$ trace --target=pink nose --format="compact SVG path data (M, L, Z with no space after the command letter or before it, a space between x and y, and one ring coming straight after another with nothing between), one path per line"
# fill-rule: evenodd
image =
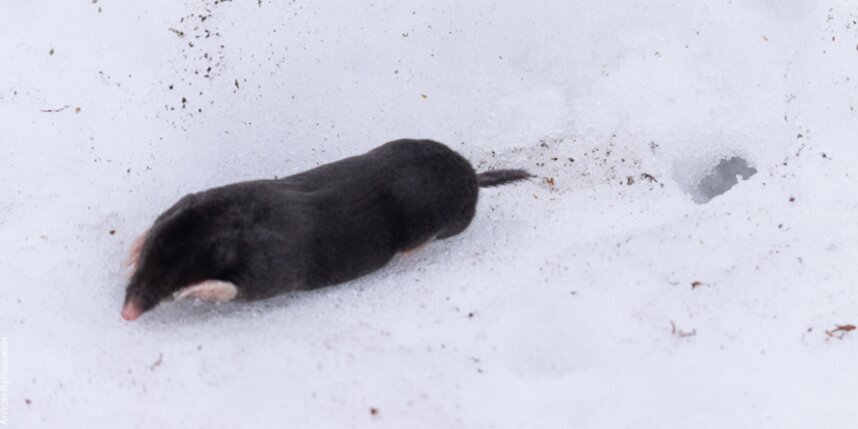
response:
M138 305L133 301L129 301L124 305L122 310L121 315L124 320L131 321L135 320L141 315L142 311Z

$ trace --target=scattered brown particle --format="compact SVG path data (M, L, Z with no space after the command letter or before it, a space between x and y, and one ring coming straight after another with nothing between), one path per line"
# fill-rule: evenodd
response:
M32 401L28 398L25 399L25 404L27 405L31 405Z
M699 287L703 285L703 283L699 281L694 281L690 283L692 284L691 285L692 289L697 289L695 288Z
M671 327L671 333L676 336L680 338L685 338L693 336L697 335L696 334L696 328L691 331L685 331L677 328L674 322L672 320L670 321Z
M626 184L630 186L631 185L633 185L635 181L634 180L633 176L627 176L626 180Z
M373 416L378 416L379 412L378 408L372 407L370 409L370 414Z
M110 235L115 235L116 231L115 229L111 229L109 232Z
M641 176L642 179L646 179L650 181L650 182L654 182L658 183L658 180L652 175L648 173L642 173Z
M82 109L80 108L82 107L76 107L74 111L76 112L74 113L80 113Z
M156 362L153 363L150 367L151 370L153 370L161 365L163 360L163 354L161 353L159 353L159 357Z
M544 181L551 191L555 190L556 183L554 178L552 177L546 177L545 176Z
M472 318L474 317L474 313L473 312L469 312L468 314L468 318Z
M424 94L421 94L421 97L424 99L428 99L428 95Z
M185 36L185 34L184 32L173 28L169 28L169 32L170 31L176 34L180 38Z
M67 105L60 108L52 109L42 109L39 111L46 113L56 113L61 112L69 108L71 106Z
M789 202L793 202L795 201L795 197L794 196L790 196L789 198Z
M841 339L848 333L855 330L857 326L850 324L845 325L837 325L835 329L828 331L824 331L828 337L835 337Z

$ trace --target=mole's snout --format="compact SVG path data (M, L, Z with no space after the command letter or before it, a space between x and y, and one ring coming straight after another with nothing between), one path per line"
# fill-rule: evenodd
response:
M154 303L150 303L151 300L147 300L145 292L143 293L139 291L128 291L121 313L121 315L124 320L131 321L136 320L139 316L153 307L154 307Z
M136 320L143 312L142 307L137 301L133 299L128 299L125 303L122 309L121 315L124 320L131 321Z

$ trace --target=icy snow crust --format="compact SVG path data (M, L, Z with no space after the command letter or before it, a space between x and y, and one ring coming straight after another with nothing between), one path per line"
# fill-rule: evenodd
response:
M215 1L55 1L7 2L0 7L0 331L8 339L10 427L298 427L855 428L858 333L832 329L858 323L856 147L858 132L858 5L853 1L670 1L658 0L493 2ZM404 137L432 138L449 144L481 169L523 166L540 177L529 183L482 191L476 219L465 233L394 261L385 269L345 285L248 304L162 306L131 324L118 317L127 273L123 266L130 244L162 210L186 193L246 179L281 177ZM759 173L705 204L694 203L693 190L722 159L745 158Z

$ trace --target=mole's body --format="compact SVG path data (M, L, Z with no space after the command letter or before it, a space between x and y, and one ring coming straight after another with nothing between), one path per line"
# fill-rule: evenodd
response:
M132 257L135 270L127 289L123 317L131 321L166 298L191 296L220 302L234 298L257 299L288 291L317 288L350 280L384 266L397 253L417 247L435 238L445 238L462 232L473 219L480 186L492 186L529 177L523 170L499 170L477 175L467 160L442 144L426 140L400 140L385 144L365 154L345 159L281 179L237 183L186 196L160 216L137 246Z

